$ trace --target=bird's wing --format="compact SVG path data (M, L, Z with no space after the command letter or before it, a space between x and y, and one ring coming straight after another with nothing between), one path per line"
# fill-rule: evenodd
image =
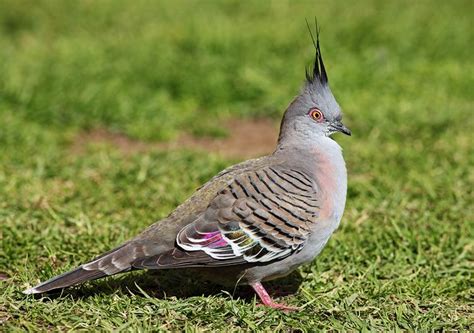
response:
M301 171L274 166L261 168L256 170L248 170L235 176L228 186L218 192L205 211L193 222L181 229L176 238L178 248L155 257L144 258L133 264L134 267L147 268L177 267L206 265L210 266L231 265L260 262L261 263L283 258L302 249L311 233L311 226L317 219L319 211L316 187L310 177Z

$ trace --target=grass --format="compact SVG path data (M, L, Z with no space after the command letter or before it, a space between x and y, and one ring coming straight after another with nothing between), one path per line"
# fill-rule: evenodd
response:
M474 318L472 297L474 153L472 147L474 126L472 88L474 83L472 12L472 1L402 1L384 2L365 0L352 4L345 1L301 2L179 1L175 2L117 1L6 1L0 2L0 277L0 323L2 331L91 330L184 330L191 331L240 330L420 330L472 330ZM234 292L171 274L135 273L92 283L54 298L35 299L21 294L22 289L77 265L131 237L152 222L162 218L219 170L237 161L187 150L141 151L127 156L111 144L89 144L80 155L70 149L81 132L100 127L143 141L173 140L182 132L203 136L223 136L220 125L228 118L270 117L276 120L298 90L313 53L304 20L317 15L322 27L322 46L333 91L345 111L345 122L355 134L350 138L336 137L344 149L349 172L348 201L342 225L317 260L293 274L286 284L301 283L298 292L279 300L305 308L302 312L287 314L255 306L255 299L244 287Z

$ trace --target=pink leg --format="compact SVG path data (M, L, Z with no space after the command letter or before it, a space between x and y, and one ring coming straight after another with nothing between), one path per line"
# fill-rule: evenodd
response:
M278 309L280 309L284 311L296 311L300 309L297 307L286 306L286 305L275 303L260 282L255 282L257 283L252 283L251 285L254 290L258 295L262 301L263 305L273 308Z

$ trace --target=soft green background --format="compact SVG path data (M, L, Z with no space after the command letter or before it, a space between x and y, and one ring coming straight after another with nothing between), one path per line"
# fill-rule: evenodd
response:
M254 1L36 1L4 0L0 4L0 264L0 329L5 331L28 330L212 330L262 330L365 329L388 330L473 329L472 275L473 265L473 85L473 1ZM230 117L279 117L299 88L313 53L305 22L317 15L322 29L322 46L332 88L345 113L345 121L354 133L351 138L335 137L344 148L349 174L348 202L342 225L315 263L300 269L302 284L297 293L278 300L305 308L300 312L288 314L255 306L253 294L221 292L219 287L188 282L177 286L173 279L140 274L124 276L93 284L58 298L36 299L22 295L20 290L74 266L116 245L163 216L218 171L236 161L190 151L142 152L125 156L111 145L89 145L82 154L74 154L70 148L78 132L101 127L142 141L173 140L183 131L200 136L225 136L220 124Z

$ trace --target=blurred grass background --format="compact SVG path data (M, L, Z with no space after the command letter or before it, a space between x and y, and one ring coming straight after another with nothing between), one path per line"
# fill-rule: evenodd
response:
M383 329L473 329L472 264L474 156L473 151L473 1L452 1L306 1L48 1L0 1L0 225L0 323L6 331L91 329L224 330L233 327L246 330ZM277 121L301 84L314 53L304 19L317 15L322 29L322 48L333 92L345 112L345 122L355 134L350 138L336 137L344 149L349 172L348 202L342 226L315 263L300 270L304 280L298 293L281 301L306 307L304 311L288 315L255 307L251 299L233 299L226 293L210 296L146 298L139 292L104 283L96 294L36 301L19 293L22 289L72 267L120 243L170 211L218 171L237 160L185 150L139 152L125 156L112 145L89 145L85 153L76 154L69 149L81 132L99 128L144 141L174 140L182 133L215 137L226 136L225 119L267 117ZM200 286L190 283L181 287L183 295L196 293Z

